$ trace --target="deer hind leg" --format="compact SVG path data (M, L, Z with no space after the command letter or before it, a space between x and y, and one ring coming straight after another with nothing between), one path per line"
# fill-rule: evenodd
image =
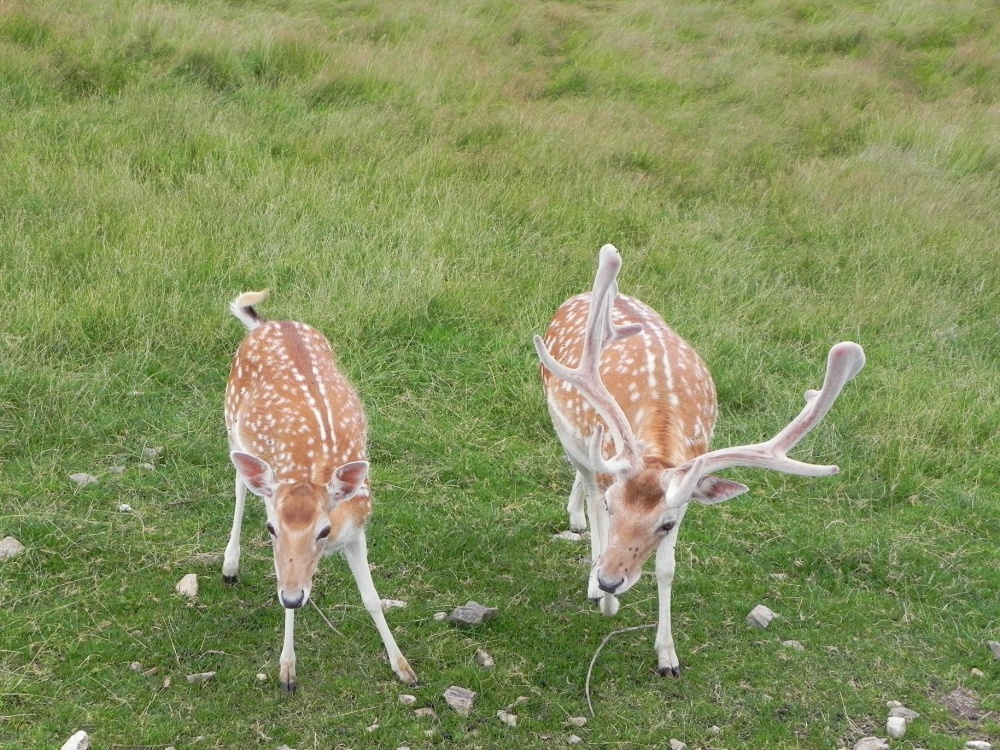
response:
M366 538L363 530L360 530L356 539L344 548L344 553L351 571L356 581L365 608L372 618L381 637L394 672L403 683L414 686L418 681L416 675L401 652L387 624L381 605L381 600L374 586L368 563Z
M597 565L607 543L609 520L603 501L603 494L598 487L594 474L585 469L578 467L577 477L580 481L587 501L587 514L590 520L591 532L592 564L588 584L588 598L595 602L599 602L603 614L611 616L617 613L619 606L618 598L602 591L598 585L597 574Z
M585 490L583 480L579 471L577 471L567 506L567 511L569 515L569 526L571 531L581 533L585 531L587 527L587 518L585 512L586 491Z
M235 491L235 506L234 517L230 537L225 550L222 571L223 582L234 585L237 581L241 550L240 543L241 529L247 491L247 487L237 473Z
M283 689L290 694L296 693L297 682L295 670L296 662L294 647L294 625L295 609L285 608L285 623L283 647L279 658L280 672L280 683Z

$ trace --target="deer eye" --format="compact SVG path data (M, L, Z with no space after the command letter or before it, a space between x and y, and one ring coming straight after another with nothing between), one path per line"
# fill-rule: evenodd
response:
M331 527L327 526L319 533L317 539L320 540L326 539L330 535L331 531Z
M658 529L658 533L665 534L669 533L670 531L674 529L676 525L676 521L667 521L661 525Z
M271 537L276 537L276 531L274 526L269 522L266 524L266 528L268 532Z

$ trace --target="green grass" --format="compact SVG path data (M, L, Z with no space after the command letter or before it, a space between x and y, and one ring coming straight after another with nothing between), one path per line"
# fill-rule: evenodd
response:
M956 750L968 739L1000 739L1000 668L985 643L1000 638L1000 442L1000 16L991 0L755 0L744 2L471 0L463 3L291 0L5 1L0 12L0 534L17 536L29 551L0 565L0 746L52 748L83 727L96 747L549 748L577 732L592 747L665 746L671 736L703 749L836 748L884 731L885 701L897 698L923 715L893 747ZM587 712L583 688L589 660L607 632L655 620L655 585L647 574L608 621L585 601L587 547L555 542L572 478L546 416L531 340L565 297L590 287L599 246L610 241L623 251L621 288L657 308L709 363L721 396L716 446L770 437L799 409L802 391L819 383L828 346L845 338L862 343L869 363L799 454L842 467L835 479L807 480L760 472L730 472L753 492L719 508L692 508L680 536L673 622L684 678L657 678L650 631L612 639L594 670L595 717L580 731L565 720ZM243 332L225 306L241 290L271 287L265 315L305 320L326 332L369 409L376 508L368 534L378 593L410 602L388 621L420 679L419 704L435 706L439 720L416 719L395 698L401 693L343 560L324 561L313 594L338 634L310 607L297 620L299 694L289 699L276 687L282 623L261 509L249 506L240 585L230 589L198 554L223 551L232 515L232 482L221 412L228 361ZM457 632L432 617L470 599L499 606L502 615L483 629ZM978 723L949 713L942 698L963 685L995 716ZM480 693L473 715L458 717L440 696L453 683ZM749 631L742 618L758 602L782 615L768 631ZM188 571L202 577L197 602L181 601L173 586ZM143 446L164 446L155 472L138 469ZM523 694L516 730L494 715ZM100 475L100 484L78 490L67 477L78 470ZM492 652L498 666L487 673L471 661L477 647ZM185 675L217 670L206 686L188 685ZM134 660L157 674L130 672Z

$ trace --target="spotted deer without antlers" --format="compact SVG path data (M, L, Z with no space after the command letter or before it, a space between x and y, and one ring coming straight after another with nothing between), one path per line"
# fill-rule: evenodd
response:
M717 504L746 492L747 486L711 474L738 465L813 477L834 475L839 468L799 462L786 455L829 411L844 385L862 369L865 359L860 345L842 341L830 349L823 389L805 393L806 405L791 423L767 442L708 451L717 415L716 395L710 374L699 356L646 303L617 293L617 275L622 262L617 250L608 244L601 249L593 291L569 299L557 311L544 337L535 336L548 408L557 434L576 475L568 506L571 529L582 531L590 517L592 564L587 596L599 601L606 616L618 612L618 598L638 580L644 562L656 551L655 571L660 602L655 644L660 675L680 676L680 667L672 638L670 606L678 529L689 503Z
M265 322L252 307L265 299L267 292L247 292L231 303L231 312L247 326L248 333L234 357L225 397L225 418L233 463L237 469L235 515L222 569L224 581L235 584L239 565L241 528L247 489L264 499L268 532L272 539L279 602L285 609L285 630L280 662L280 684L289 692L295 692L294 613L309 600L313 577L322 556L343 551L367 611L372 617L385 646L393 671L404 684L418 681L388 628L368 565L365 525L372 511L366 454L366 418L358 395L337 368L330 345L318 330L297 321Z

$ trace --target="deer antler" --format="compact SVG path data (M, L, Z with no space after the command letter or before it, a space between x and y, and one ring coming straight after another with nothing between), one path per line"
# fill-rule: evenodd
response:
M534 343L542 364L553 374L576 387L607 424L615 444L616 456L609 460L604 459L602 452L604 426L599 424L593 435L589 453L594 470L599 473L614 474L634 469L641 461L637 443L627 418L617 402L607 389L600 375L600 361L602 353L612 344L640 332L643 327L641 323L620 326L613 323L612 312L617 293L616 278L621 266L621 258L616 248L609 244L601 248L598 268L592 293L580 364L575 368L567 367L555 359L540 336L534 336Z
M821 391L810 390L805 393L806 407L781 431L767 442L710 451L677 468L686 471L680 485L672 489L671 493L676 495L683 489L693 489L697 481L707 474L727 468L741 466L771 469L791 474L813 477L835 475L840 469L835 465L816 465L788 458L786 454L814 427L821 421L830 410L843 388L865 365L865 357L862 347L852 342L841 342L830 349L826 374Z

